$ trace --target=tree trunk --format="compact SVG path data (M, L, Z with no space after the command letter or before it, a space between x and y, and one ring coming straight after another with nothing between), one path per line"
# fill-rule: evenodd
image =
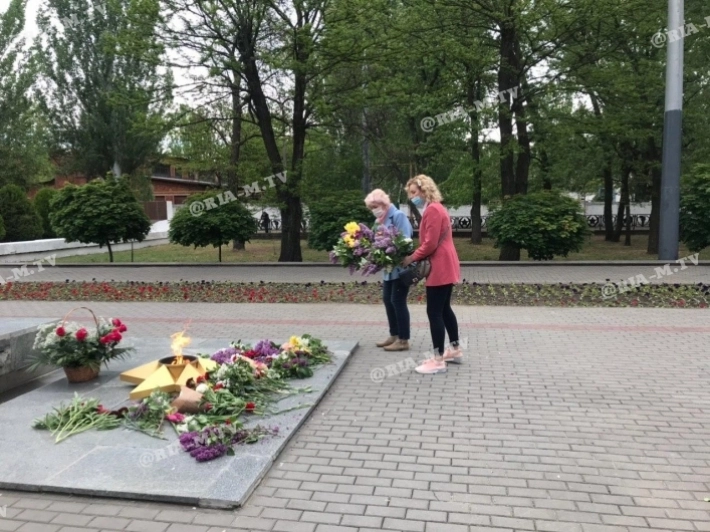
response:
M228 173L227 180L228 189L238 198L239 182L237 168L240 160L242 117L241 84L241 77L238 71L232 70L231 98L232 108L232 128L230 142L230 169ZM245 249L245 243L237 239L233 240L233 250L239 251Z
M300 197L292 190L301 180L303 170L302 166L305 150L305 142L307 127L305 116L305 105L306 77L304 73L297 71L294 80L293 114L292 123L293 149L291 166L292 170L288 177L288 183L294 185L287 187L282 187L279 194L282 204L286 207L281 209L283 224L279 262L302 262L302 255L300 243L301 237L302 209Z
M110 242L107 243L107 247L108 249L110 262L113 263L114 261L113 253L112 249L111 244Z
M605 241L614 241L613 206L613 199L614 195L613 186L613 177L612 168L613 160L611 156L607 156L603 170L604 190L604 214L605 236Z
M624 246L631 246L631 229L632 225L631 221L630 202L631 201L627 201L626 204L626 234L625 239Z
M527 129L527 123L525 109L522 98L513 99L513 109L515 113L515 119L519 149L517 157L516 167L515 186L516 194L527 194L530 162L530 141Z
M218 248L218 259L221 264L222 261L222 248L221 243Z
M500 170L503 200L510 198L516 193L513 126L512 114L510 105L507 101L498 103L498 118L500 134ZM498 73L498 90L502 94L513 86L517 78L514 71L515 59L514 55L516 34L514 26L507 21L501 24L500 33L500 63ZM498 260L505 261L520 261L520 249L509 246L502 246Z
M472 74L469 74L469 81L467 89L467 104L469 109L471 109L470 116L471 158L474 167L473 174L473 186L472 207L470 212L471 218L471 243L477 245L482 243L481 201L482 195L482 170L480 164L479 118L475 102L482 100L482 82L480 77L474 80Z
M629 205L629 176L631 172L631 169L627 162L622 162L622 179L621 196L619 205L617 222L613 242L619 242L624 224L624 213L626 212Z
M613 156L605 135L601 135L602 147L608 150L603 169L604 191L604 214L605 236L605 241L618 242L615 238L615 234L613 220L613 199L614 195L613 188ZM594 113L598 120L602 120L602 112L597 98L593 91L588 92L593 107Z

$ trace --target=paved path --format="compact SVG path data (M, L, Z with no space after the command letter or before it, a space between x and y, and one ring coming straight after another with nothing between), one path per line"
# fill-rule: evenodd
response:
M192 335L249 338L266 336L276 339L307 332L326 339L355 338L362 344L328 395L292 441L244 508L237 511L212 511L183 506L11 492L1 495L0 531L78 532L119 530L153 532L285 531L290 532L373 532L379 530L427 532L504 532L530 530L556 532L638 532L642 530L710 531L710 471L710 327L707 311L627 308L579 309L456 307L462 339L468 342L466 363L444 375L426 376L385 366L411 358L418 361L429 346L425 307L412 305L412 352L386 355L371 345L386 333L379 307L359 305L96 303L90 306L102 316L118 316L129 324L129 336L164 337L179 330L188 319ZM57 318L72 307L61 302L0 302L0 316Z
M192 265L188 266L141 266L99 267L95 266L77 267L49 267L17 280L42 281L89 280L106 281L143 281L147 282L168 281L205 281L266 282L329 282L376 281L382 279L379 275L367 277L356 274L351 276L348 271L337 266L207 266ZM710 283L710 264L694 266L690 263L683 269L678 265L671 266L667 272L659 276L656 270L661 266L639 265L606 265L602 266L554 265L510 266L493 265L477 266L462 266L462 279L483 283L599 283L603 284L609 280L616 282L641 275L650 283ZM13 276L11 269L3 265L0 269L0 276L7 280ZM36 270L36 266L29 264L28 271Z

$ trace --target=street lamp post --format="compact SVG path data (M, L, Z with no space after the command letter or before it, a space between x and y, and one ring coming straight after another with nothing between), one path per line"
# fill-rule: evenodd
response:
M678 260L679 229L680 189L682 122L684 32L684 0L669 0L668 9L668 30L665 103L660 213L659 234L659 260ZM680 38L674 38L678 33L680 30Z

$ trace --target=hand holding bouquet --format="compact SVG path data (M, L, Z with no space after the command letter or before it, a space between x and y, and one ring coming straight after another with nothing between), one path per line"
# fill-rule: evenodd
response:
M336 264L340 264L344 267L348 267L351 274L367 265L363 262L364 258L370 251L371 242L374 238L374 234L372 230L365 225L354 222L350 222L344 226L345 230L333 249L329 254L331 263Z
M363 275L376 273L383 269L390 274L395 267L401 263L403 259L414 251L414 245L412 239L404 236L395 226L388 227L379 227L375 233L370 252L366 257L368 263L363 270Z

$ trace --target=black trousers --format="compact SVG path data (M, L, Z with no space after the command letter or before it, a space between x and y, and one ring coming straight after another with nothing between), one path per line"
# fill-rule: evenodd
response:
M459 341L459 335L457 319L451 307L451 299L453 284L440 286L430 287L426 287L427 307L427 313L430 324L430 329L434 350L440 355L444 353L446 333L448 333L450 342L454 343Z
M383 300L386 310L389 326L390 337L391 335L403 340L410 340L410 316L407 304L407 300L409 289L410 288L398 279L387 281L383 281Z

